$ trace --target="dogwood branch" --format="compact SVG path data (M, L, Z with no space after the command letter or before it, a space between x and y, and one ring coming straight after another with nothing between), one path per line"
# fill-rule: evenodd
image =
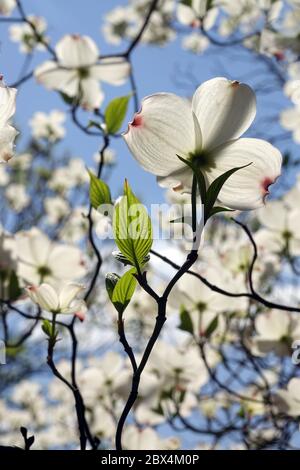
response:
M133 367L134 371L132 381L131 391L118 423L116 434L115 444L118 451L122 450L122 434L125 423L128 416L138 396L140 380L154 346L157 341L166 320L166 311L168 298L174 286L196 261L198 257L198 248L200 242L197 231L197 214L193 211L192 218L193 216L193 226L196 232L194 230L195 239L198 239L198 245L193 247L187 257L186 260L168 284L160 297L149 285L146 278L146 273L140 274L136 276L139 283L144 290L156 301L157 307L157 315L155 325L151 336L146 346L140 362L137 368ZM196 187L191 197L193 204L196 192ZM130 354L129 358L133 361L131 350L125 349ZM196 181L196 177L194 175L194 181ZM134 360L133 366L135 363L135 358Z

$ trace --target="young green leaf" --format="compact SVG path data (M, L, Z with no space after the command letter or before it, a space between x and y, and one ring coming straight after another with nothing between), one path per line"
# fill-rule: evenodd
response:
M129 101L131 96L127 95L122 97L114 98L108 105L105 111L105 116L104 114L105 119L106 129L108 134L114 134L118 132L122 125L124 119L126 115Z
M207 191L205 205L205 222L208 220L209 216L214 205L223 186L229 177L239 170L247 167L253 163L249 163L249 164L239 167L232 168L221 175L212 182Z
M218 315L216 315L212 321L210 323L207 328L205 332L205 335L208 339L216 329L218 326Z
M121 316L128 305L134 293L137 283L137 281L134 275L136 272L135 268L132 268L124 274L117 282L113 290L111 300L116 309Z
M179 2L187 6L192 7L192 0L182 0Z
M133 263L126 258L120 251L114 251L112 254L116 260L126 266L130 265L133 266ZM143 261L142 265L144 265L149 262L150 258L150 254L146 255Z
M133 193L127 181L125 181L124 190L124 195L116 205L113 217L113 231L115 241L119 249L128 262L139 271L145 264L152 245L152 225L146 208L140 202Z
M89 170L88 171L90 178L90 202L93 208L97 209L103 204L112 204L111 195L110 190L108 186L103 180L99 179Z
M190 316L189 312L183 307L180 312L180 322L179 329L190 333L193 334L194 330L193 323Z
M43 319L42 328L43 332L49 337L51 337L52 333L52 328L51 324L49 320L45 319L44 321Z
M8 291L9 299L12 301L17 299L21 296L22 292L21 288L20 287L18 278L15 272L13 270L10 274L9 281L9 287Z
M106 276L105 283L107 292L110 299L112 301L113 292L116 285L120 278L120 276L114 273L107 273Z
M61 92L59 92L60 95L64 102L69 105L73 105L74 106L78 100L77 98L73 97L70 96L65 93Z

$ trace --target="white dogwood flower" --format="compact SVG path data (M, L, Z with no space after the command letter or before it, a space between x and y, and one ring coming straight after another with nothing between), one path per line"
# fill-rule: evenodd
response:
M30 202L30 197L26 191L26 187L23 184L19 183L12 183L7 186L7 187L5 191L5 196L10 206L13 210L17 212L21 212L24 208L28 206Z
M195 28L199 28L202 20L203 24L203 28L206 30L212 28L216 21L219 12L218 8L208 8L208 0L192 0L189 5L184 2L179 3L177 7L177 18L179 22L187 26L190 26Z
M191 0L191 6L184 3L179 3L177 7L177 15L178 21L185 25L196 26L200 26L200 19L205 15L207 8L207 0Z
M35 28L35 32L31 25L25 22L18 24L13 24L9 29L9 34L12 41L20 44L19 48L20 52L27 54L32 53L35 48L42 51L45 50L45 42L49 41L45 34L47 27L47 23L45 18L33 15L28 15L28 20Z
M263 356L271 352L272 352L280 356L289 355L291 354L291 345L293 341L299 337L300 329L300 325L298 320L298 316L294 316L289 312L282 311L273 309L268 312L263 312L255 318L255 327L257 334L253 339L253 348L252 353Z
M67 201L63 198L59 196L52 197L46 197L44 200L44 208L47 215L47 223L51 225L57 224L63 220L63 218L67 216L70 212L70 207Z
M229 208L243 210L254 209L262 205L270 187L280 175L282 160L281 152L264 140L249 138L240 138L253 122L256 112L256 101L254 93L250 87L235 81L230 81L225 78L215 78L204 83L196 90L191 104L177 95L168 93L159 93L144 98L140 112L136 113L123 136L132 154L144 169L156 175L161 186L170 187L178 191L190 192L192 183L192 170L176 156L177 155L191 161L200 168L208 184L227 171L236 167L248 166L238 171L227 180L219 195L219 202Z
M257 212L258 219L263 226L270 232L270 234L277 246L277 251L279 252L288 248L288 252L293 256L299 256L300 252L300 238L299 231L300 225L299 221L300 211L297 207L289 207L288 203L289 199L287 194L285 200L273 200L269 202ZM292 196L298 195L297 191L295 186Z
M173 437L162 439L157 432L153 429L149 427L145 427L144 429L140 429L133 425L129 425L124 432L124 445L126 449L133 450L172 450L180 448L180 442L177 438Z
M292 108L289 108L282 111L280 115L280 122L283 128L287 129L287 130L292 132L294 141L298 144L300 144L300 131L299 127L300 117L300 107L299 105Z
M11 119L15 112L15 106L16 96L17 90L13 88L8 87L4 85L2 77L0 77L0 162L6 162L12 158L13 152L14 140L17 134L16 129L9 124L10 119Z
M75 314L84 314L86 309L85 303L82 299L78 299L78 294L84 290L84 286L76 283L66 283L56 290L50 284L44 283L39 286L29 286L25 289L31 300L42 308L42 309L52 313Z
M72 98L79 97L81 106L87 109L94 109L99 107L103 100L104 96L99 83L101 81L107 82L113 85L119 85L123 84L129 75L130 67L128 61L123 58L109 58L99 59L99 51L95 42L89 36L73 35L65 35L57 44L55 50L58 61L47 61L36 68L35 75L39 83L43 84L48 89L57 90Z
M194 32L189 35L185 36L182 41L182 48L190 51L196 54L200 54L204 52L208 47L210 43L208 39L205 36L198 32Z
M66 114L58 110L53 110L48 114L41 112L36 112L33 116L29 123L32 130L32 136L38 139L43 138L49 140L49 142L55 142L61 139L65 136L65 130L62 125L66 118Z
M16 233L17 252L19 261L18 266L18 276L27 283L31 283L37 285L43 282L51 283L53 285L58 286L63 282L70 282L82 278L86 273L86 269L81 250L75 246L51 241L43 232L36 228L30 230Z

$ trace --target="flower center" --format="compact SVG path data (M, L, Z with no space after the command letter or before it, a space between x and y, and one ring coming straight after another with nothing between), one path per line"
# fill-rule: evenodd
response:
M201 302L201 301L197 303L196 306L197 309L199 313L203 313L207 308L207 304L205 302Z
M38 273L41 277L42 278L47 277L45 276L50 276L52 273L49 267L45 266L41 266L39 267L38 268Z
M85 67L82 67L78 69L78 75L80 79L83 79L88 78L89 74L89 68Z
M283 230L282 236L286 241L290 240L292 238L292 234L289 230L285 230L284 232Z
M213 156L210 152L203 150L198 150L200 151L191 152L189 155L189 160L196 164L201 170L204 170L209 171L210 169L215 167L215 163L213 157Z

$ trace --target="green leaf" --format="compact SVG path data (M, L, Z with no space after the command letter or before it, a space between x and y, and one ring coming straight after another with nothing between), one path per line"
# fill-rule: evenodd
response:
M162 416L164 416L164 411L161 404L159 402L158 404L155 408L151 408L151 411L154 413L158 414Z
M132 268L124 274L118 281L114 287L111 300L116 309L121 316L128 305L134 293L137 283L137 281L134 275L136 272L135 268Z
M218 326L218 315L215 316L215 317L210 323L207 328L205 332L205 335L208 339L216 329Z
M73 105L76 104L77 98L78 97L72 97L62 92L59 92L60 95L64 102L69 105Z
M180 312L180 322L179 329L190 333L193 334L194 332L193 321L192 323L191 317L188 311L183 307Z
M125 181L124 190L124 195L115 206L113 218L113 231L116 244L123 255L132 266L136 267L138 273L145 264L152 245L152 225L147 210L133 193L127 181Z
M121 127L127 112L128 105L131 95L126 95L128 96L119 97L112 100L108 105L106 109L104 114L106 127L108 134L114 134L118 132Z
M50 322L50 321L45 319L44 321L43 319L42 325L42 329L45 334L49 337L53 336L52 335L52 326Z
M19 281L15 271L13 271L10 273L9 282L9 286L8 290L9 296L10 301L13 301L17 299L21 296L22 292L22 291L19 285Z
M100 123L96 122L98 121L90 120L87 127L89 129L93 127L96 128L102 132L103 132L103 128Z
M223 186L229 177L239 170L247 167L252 164L252 162L248 164L240 167L238 167L232 168L221 175L213 181L207 191L205 205L205 222L208 220L209 216L214 205Z
M192 8L192 0L181 0L180 3L182 3L184 5L188 6Z
M219 206L216 206L212 208L208 216L209 219L212 216L221 212L234 212L234 210Z
M107 292L110 299L112 302L112 297L114 289L116 285L120 278L120 276L115 273L108 273L106 276L105 283Z
M107 204L112 204L111 195L110 190L108 186L103 180L99 179L89 170L88 171L90 178L90 202L93 208L98 209L100 205Z

